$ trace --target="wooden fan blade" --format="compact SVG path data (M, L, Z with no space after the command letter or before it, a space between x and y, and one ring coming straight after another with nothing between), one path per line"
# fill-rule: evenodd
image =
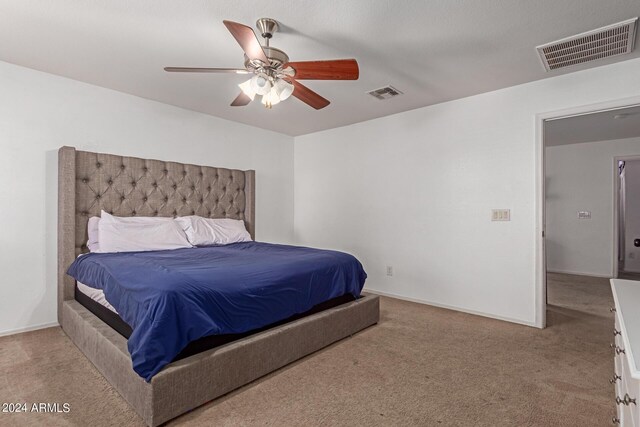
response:
M245 94L244 92L240 92L240 93L234 100L231 104L231 106L237 107L238 106L245 106L249 104L252 101L250 97Z
M266 64L270 63L262 48L262 47L251 27L231 21L224 20L223 22L244 51L248 58L254 60L260 60Z
M247 74L250 72L245 69L227 68L204 68L182 67L165 67L164 70L168 72L182 72L205 73L228 73Z
M296 72L294 76L297 79L328 80L357 80L359 77L359 68L356 59L341 59L339 60L307 61L285 63L285 67L289 66L293 68Z
M292 78L287 78L285 79L294 85L294 90L292 95L314 108L318 110L323 108L329 105L331 101L329 101L307 87Z

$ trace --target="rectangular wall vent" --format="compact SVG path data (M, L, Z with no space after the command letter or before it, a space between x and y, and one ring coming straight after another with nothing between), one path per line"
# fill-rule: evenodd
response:
M553 42L536 47L538 52L547 71L558 69L614 56L632 53L634 46L638 17Z
M402 94L403 92L400 91L391 86L388 86L381 88L368 92L368 94L380 100L385 100Z

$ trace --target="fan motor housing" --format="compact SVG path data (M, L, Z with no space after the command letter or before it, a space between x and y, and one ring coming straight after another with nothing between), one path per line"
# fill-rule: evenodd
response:
M289 63L289 58L287 54L283 51L274 47L262 46L265 54L269 60L272 68L280 69L284 64ZM245 67L250 68L256 68L246 55L245 56Z

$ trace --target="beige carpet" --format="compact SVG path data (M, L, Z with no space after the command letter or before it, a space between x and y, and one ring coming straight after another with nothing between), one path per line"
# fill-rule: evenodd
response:
M613 317L608 311L612 300L607 280L550 274L549 289L548 329L542 330L383 297L380 324L328 348L172 421L169 425L276 426L316 425L531 426L608 426L615 410L613 387L607 382L613 371L613 355L608 345L612 337ZM0 414L0 425L83 426L137 426L143 423L57 327L0 338L0 402L68 402L72 412L55 414Z

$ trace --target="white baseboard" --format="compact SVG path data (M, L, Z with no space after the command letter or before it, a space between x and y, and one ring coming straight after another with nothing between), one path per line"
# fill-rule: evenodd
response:
M549 269L547 271L548 273L565 274L583 276L585 276L603 278L612 278L612 274L605 275L587 272L581 272L565 270Z
M366 288L363 291L374 294L397 299L421 304L428 305L451 310L480 316L494 319L527 326L537 328L541 328L534 322L530 322L519 319L496 315L489 313L473 310L445 304L437 303L430 301L395 294Z
M22 333L57 326L59 325L57 321L51 322L19 328L4 331L0 331L0 337Z

